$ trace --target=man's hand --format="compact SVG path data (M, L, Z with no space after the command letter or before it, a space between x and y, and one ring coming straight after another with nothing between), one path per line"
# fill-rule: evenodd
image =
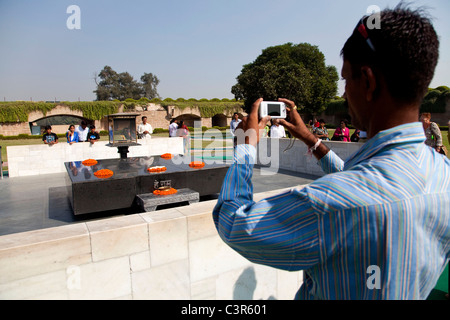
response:
M280 98L279 101L286 103L288 115L290 119L289 122L284 119L280 119L279 123L289 130L292 135L298 139L304 142L308 148L315 146L319 139L312 133L310 131L306 126L297 110L294 102L289 100ZM324 144L320 143L316 150L314 150L313 155L319 160L330 151Z
M263 98L261 98L253 103L250 114L246 117L244 117L237 127L235 133L237 137L237 144L250 144L256 147L260 140L261 134L267 122L271 119L269 115L259 120L258 117L258 110Z
M306 126L300 115L297 111L297 109L294 102L289 100L280 98L279 101L285 103L287 107L287 110L290 120L289 122L284 119L280 119L279 123L285 127L293 136L307 144L313 142L312 145L314 145L317 140L315 137Z

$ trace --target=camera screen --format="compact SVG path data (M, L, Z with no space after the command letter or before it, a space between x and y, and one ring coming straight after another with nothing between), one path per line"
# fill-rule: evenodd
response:
M271 116L280 116L280 105L278 104L269 104L267 105L268 111L268 115Z

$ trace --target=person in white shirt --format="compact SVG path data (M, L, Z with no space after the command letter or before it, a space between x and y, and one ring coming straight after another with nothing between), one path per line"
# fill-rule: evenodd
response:
M147 117L145 116L142 117L142 122L138 127L138 134L142 139L151 138L151 134L153 133L153 129L151 125L147 122Z
M273 138L285 138L286 136L285 130L284 126L280 125L277 118L272 120L273 125L271 126L270 133L270 137Z
M233 118L230 123L230 132L232 136L235 136L235 131L237 127L242 120L239 119L239 117L238 113L234 113L233 116Z
M76 130L78 133L79 142L87 142L87 139L89 131L90 131L88 127L87 128L87 124L83 119L80 126L78 126Z
M177 132L178 126L177 122L178 120L173 119L170 124L169 127L169 137L177 137Z

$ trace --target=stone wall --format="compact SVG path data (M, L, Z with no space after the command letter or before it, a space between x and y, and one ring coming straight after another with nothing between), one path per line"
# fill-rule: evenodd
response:
M39 145L7 146L7 159L3 160L8 162L8 167L9 177L14 177L66 172L64 163L71 161L82 161L88 159L111 159L120 158L117 148L105 146L110 142L106 141L99 141L94 144L88 143L77 143L70 145L64 141L62 141L52 146L43 144ZM165 153L184 154L183 143L183 138L154 138L148 139L137 140L142 145L130 147L128 157L142 157L156 155L160 155Z
M325 175L320 166L318 165L315 157L311 157L307 155L307 148L305 144L299 140L262 138L259 144L258 148L257 163L265 168L264 172L267 175L274 173L281 169L319 176ZM357 151L363 146L363 143L342 142L332 141L323 141L323 143L336 153L341 159L345 160Z
M29 123L19 122L15 123L0 123L0 135L7 136L15 136L21 134L31 134Z
M80 223L60 227L0 236L0 299L59 299L68 300L87 299L160 299L169 300L186 299L199 300L218 299L222 300L241 299L253 300L264 299L293 299L302 281L302 272L287 272L251 263L229 248L220 238L214 226L211 213L217 200L213 200L182 207ZM254 195L256 200L276 194L281 190Z

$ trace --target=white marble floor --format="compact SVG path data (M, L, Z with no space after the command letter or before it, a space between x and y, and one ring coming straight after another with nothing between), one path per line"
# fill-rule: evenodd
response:
M53 227L122 215L137 213L138 208L78 216L73 215L69 200L64 173L26 177L5 178L0 181L0 235L16 233ZM318 177L281 170L277 173L272 175L261 174L261 169L255 167L253 176L254 192L256 193L296 186L309 183ZM203 198L201 200L210 200L218 197L216 195Z

